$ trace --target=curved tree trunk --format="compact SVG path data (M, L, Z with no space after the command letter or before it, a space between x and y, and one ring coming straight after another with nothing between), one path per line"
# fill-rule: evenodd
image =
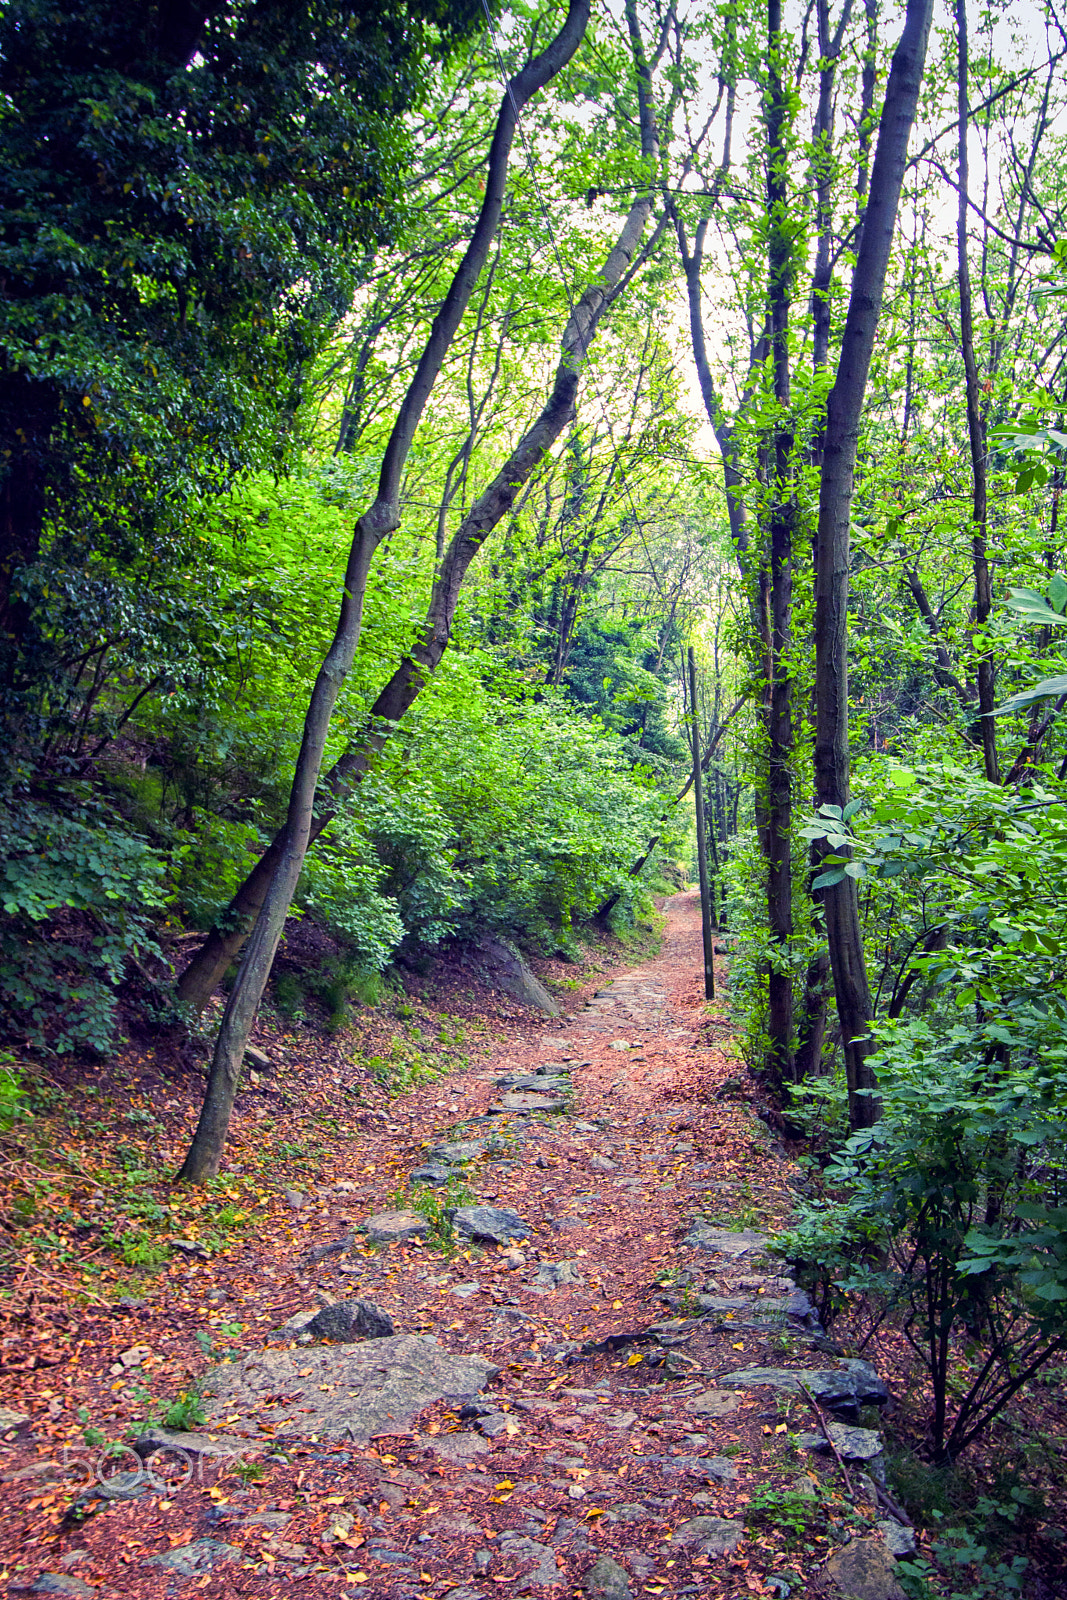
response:
M485 194L474 233L431 330L421 358L397 416L384 453L376 500L357 523L348 562L336 634L312 690L277 862L222 1019L197 1130L179 1176L183 1180L200 1184L216 1174L221 1158L247 1042L304 862L313 824L316 792L332 711L358 646L364 595L371 562L380 540L399 525L399 492L402 473L418 422L487 259L498 228L504 197L509 157L521 107L571 59L583 37L588 22L589 0L572 0L565 23L551 45L510 80L499 111L487 168Z

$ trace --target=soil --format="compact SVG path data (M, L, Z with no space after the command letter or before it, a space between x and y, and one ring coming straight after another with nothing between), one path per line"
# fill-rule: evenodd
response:
M11 1253L2 1335L1 1403L31 1419L0 1434L0 1575L10 1590L161 1599L182 1594L321 1597L393 1599L577 1594L600 1557L612 1557L634 1596L832 1595L828 1564L846 1539L872 1537L881 1510L863 1495L858 1471L798 1447L796 1435L817 1422L804 1395L731 1385L731 1374L757 1366L809 1370L835 1363L794 1317L748 1315L759 1298L791 1293L756 1240L789 1218L798 1171L767 1121L734 1050L725 1008L705 1003L697 898L685 893L668 901L660 949L635 965L623 947L600 948L597 971L540 963L565 1013L550 1021L487 991L457 962L427 961L398 995L338 1035L266 1018L256 1037L270 1064L250 1076L237 1106L225 1168L208 1193L177 1190L170 1182L192 1127L203 1081L176 1053L132 1052L90 1080L72 1071L53 1084L51 1105L8 1138L4 1151ZM206 1432L194 1387L210 1366L271 1346L302 1349L281 1326L292 1315L355 1296L385 1308L399 1333L433 1335L446 1351L483 1356L499 1370L480 1395L481 1418L442 1400L396 1433L369 1440L299 1437L255 1416L212 1417L211 1428L243 1435L233 1447L147 1478L128 1444L169 1406L168 1424ZM514 1209L529 1232L508 1249L448 1239L442 1208L473 1203ZM564 1112L494 1113L506 1084L555 1063L572 1085ZM437 1143L486 1139L489 1148L440 1191L419 1190L408 1177ZM411 1206L423 1194L430 1238L374 1247L358 1229L372 1213ZM695 1223L734 1233L738 1254L686 1242ZM133 1498L111 1497L115 1473L132 1472ZM736 1305L701 1307L702 1292Z

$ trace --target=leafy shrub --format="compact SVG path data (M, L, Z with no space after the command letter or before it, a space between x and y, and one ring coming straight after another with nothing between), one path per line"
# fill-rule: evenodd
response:
M127 831L113 814L88 802L63 812L21 797L0 810L0 1020L5 1032L35 1048L59 1054L85 1048L104 1054L115 1044L118 988L129 960L159 953L150 931L150 917L165 906L163 855Z
M16 1121L27 1114L27 1096L22 1084L22 1077L20 1069L13 1056L6 1052L0 1052L0 1131L5 1131L11 1128Z

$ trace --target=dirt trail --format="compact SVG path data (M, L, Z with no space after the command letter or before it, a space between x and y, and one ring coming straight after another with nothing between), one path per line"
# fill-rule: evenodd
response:
M855 1378L824 1352L805 1301L763 1256L759 1238L789 1213L793 1168L752 1108L725 1024L704 1006L698 900L689 893L667 902L667 928L657 957L616 976L569 1017L514 1029L485 1065L390 1103L386 1159L369 1165L359 1144L259 1258L261 1324L344 1297L363 1296L391 1313L399 1335L432 1335L445 1355L482 1356L499 1370L465 1408L445 1398L366 1442L314 1417L322 1395L358 1402L321 1364L376 1345L303 1345L289 1332L273 1335L257 1372L280 1373L272 1392L226 1394L227 1368L207 1426L188 1446L189 1481L125 1480L130 1499L96 1486L60 1527L48 1522L60 1491L41 1486L46 1447L29 1427L8 1434L9 1531L22 1529L23 1551L8 1551L9 1592L144 1596L279 1595L296 1581L304 1597L482 1600L491 1595L773 1595L834 1593L829 1576L844 1517L861 1536L876 1520L821 1488L791 1436L814 1420L787 1373L831 1367L853 1403ZM359 1226L398 1199L392 1186L429 1161L462 1202L517 1212L514 1244L467 1241L446 1257L418 1238L381 1247L362 1242ZM769 1487L799 1491L809 1509L791 1529L760 1510L757 1494ZM236 1437L245 1464L200 1453L210 1431ZM780 1372L768 1383L730 1375L765 1366ZM135 1331L150 1346L155 1328Z

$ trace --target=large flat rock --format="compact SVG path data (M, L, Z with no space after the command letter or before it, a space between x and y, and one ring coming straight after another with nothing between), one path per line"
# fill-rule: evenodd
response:
M404 1431L421 1411L440 1399L463 1402L472 1398L499 1369L481 1357L452 1354L441 1347L433 1337L402 1334L358 1344L288 1350L266 1349L239 1362L219 1365L208 1371L202 1386L210 1419L225 1422L227 1429L262 1437L258 1424L271 1423L277 1435L300 1438L348 1438L364 1444L377 1434Z
M869 1404L882 1405L888 1400L888 1389L870 1364L863 1360L851 1359L843 1362L839 1368L810 1371L770 1367L741 1369L720 1376L720 1382L734 1388L747 1389L765 1386L788 1392L799 1392L802 1385L809 1390L821 1404L832 1410L854 1413L861 1407Z
M499 1102L500 1111L521 1114L529 1114L539 1112L559 1112L565 1109L565 1099L547 1094L521 1090L509 1090L502 1095Z
M761 1253L767 1246L767 1237L750 1230L729 1230L696 1221L683 1242L688 1245L733 1257L737 1257L752 1252Z

